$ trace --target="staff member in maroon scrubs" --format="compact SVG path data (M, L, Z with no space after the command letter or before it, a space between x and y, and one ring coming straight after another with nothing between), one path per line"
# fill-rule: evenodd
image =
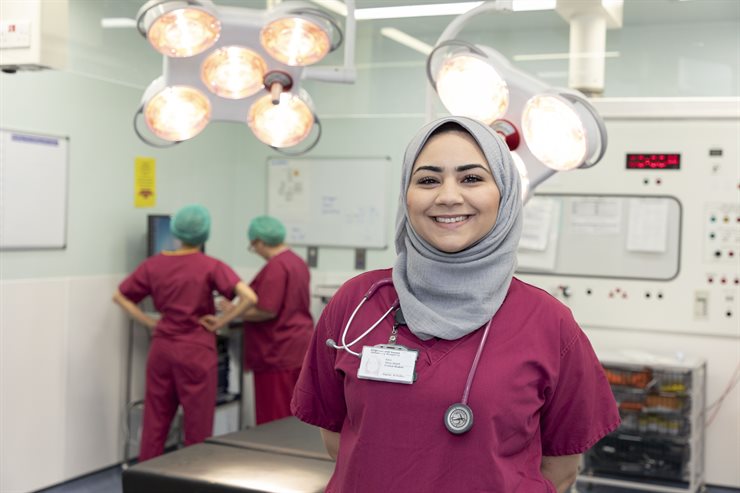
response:
M171 233L183 243L176 251L166 251L148 258L129 276L121 283L113 298L129 315L153 332L147 360L144 411L139 461L144 461L162 454L172 420L179 404L183 406L185 446L201 442L212 434L217 390L217 360L215 331L224 326L257 301L256 295L228 265L201 252L201 247L208 238L210 229L210 215L205 207L198 205L189 205L178 211L171 223ZM230 300L238 295L240 302L228 313L216 318L213 296L214 290ZM147 296L152 296L155 308L162 318L155 319L144 313L136 304Z
M247 235L250 242L250 249L268 261L249 285L259 296L259 302L243 314L242 318L246 321L244 331L244 369L254 373L256 425L290 416L290 401L313 330L314 325L310 310L310 272L304 260L293 252L284 242L286 231L280 220L270 216L258 216L250 222Z
M395 244L398 256L393 269L371 271L351 279L340 288L321 315L294 394L292 408L297 418L320 427L328 451L338 461L326 492L455 492L562 493L575 481L580 455L619 424L619 415L609 384L585 334L581 331L568 308L547 293L513 277L521 228L521 183L507 145L488 126L469 118L447 117L425 125L409 144L404 157Z

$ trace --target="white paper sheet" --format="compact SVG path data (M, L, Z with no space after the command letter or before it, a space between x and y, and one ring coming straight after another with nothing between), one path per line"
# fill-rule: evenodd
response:
M622 204L621 199L596 197L586 197L588 198L572 199L570 206L570 224L573 231L581 234L598 235L612 235L619 234L621 230L622 212Z
M667 248L669 210L667 201L657 198L642 198L638 199L630 199L629 204L628 229L626 243L626 250L634 252L666 253Z

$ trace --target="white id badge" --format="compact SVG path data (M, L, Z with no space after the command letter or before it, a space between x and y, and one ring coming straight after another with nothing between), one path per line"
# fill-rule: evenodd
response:
M414 375L415 365L418 355L418 350L411 350L398 346L388 346L380 345L378 346L364 346L362 350L360 364L357 375L361 379L365 379L407 384L412 384L414 380Z

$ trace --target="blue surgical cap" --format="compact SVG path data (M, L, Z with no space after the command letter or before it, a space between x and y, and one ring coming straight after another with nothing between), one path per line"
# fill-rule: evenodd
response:
M251 222L248 229L248 237L249 241L262 240L266 245L273 246L283 243L286 235L286 230L283 224L277 219L273 217L264 215L254 218Z
M194 246L198 246L204 244L209 236L211 220L210 215L207 209L201 205L196 204L183 207L176 213L170 224L170 230L172 234L186 244Z

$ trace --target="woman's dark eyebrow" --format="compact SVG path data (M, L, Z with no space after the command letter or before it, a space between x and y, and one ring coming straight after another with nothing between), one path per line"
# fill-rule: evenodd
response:
M480 168L490 174L490 170L486 167L480 164L464 164L466 165L461 165L456 167L455 169L457 172L461 172L476 168Z
M488 173L491 174L490 170L486 167L480 164L466 164L455 167L455 172L462 172L467 171L471 169L478 168L482 169ZM440 173L445 170L441 167L429 165L425 165L417 168L413 173L414 174L418 172L423 170L432 172L436 173Z

